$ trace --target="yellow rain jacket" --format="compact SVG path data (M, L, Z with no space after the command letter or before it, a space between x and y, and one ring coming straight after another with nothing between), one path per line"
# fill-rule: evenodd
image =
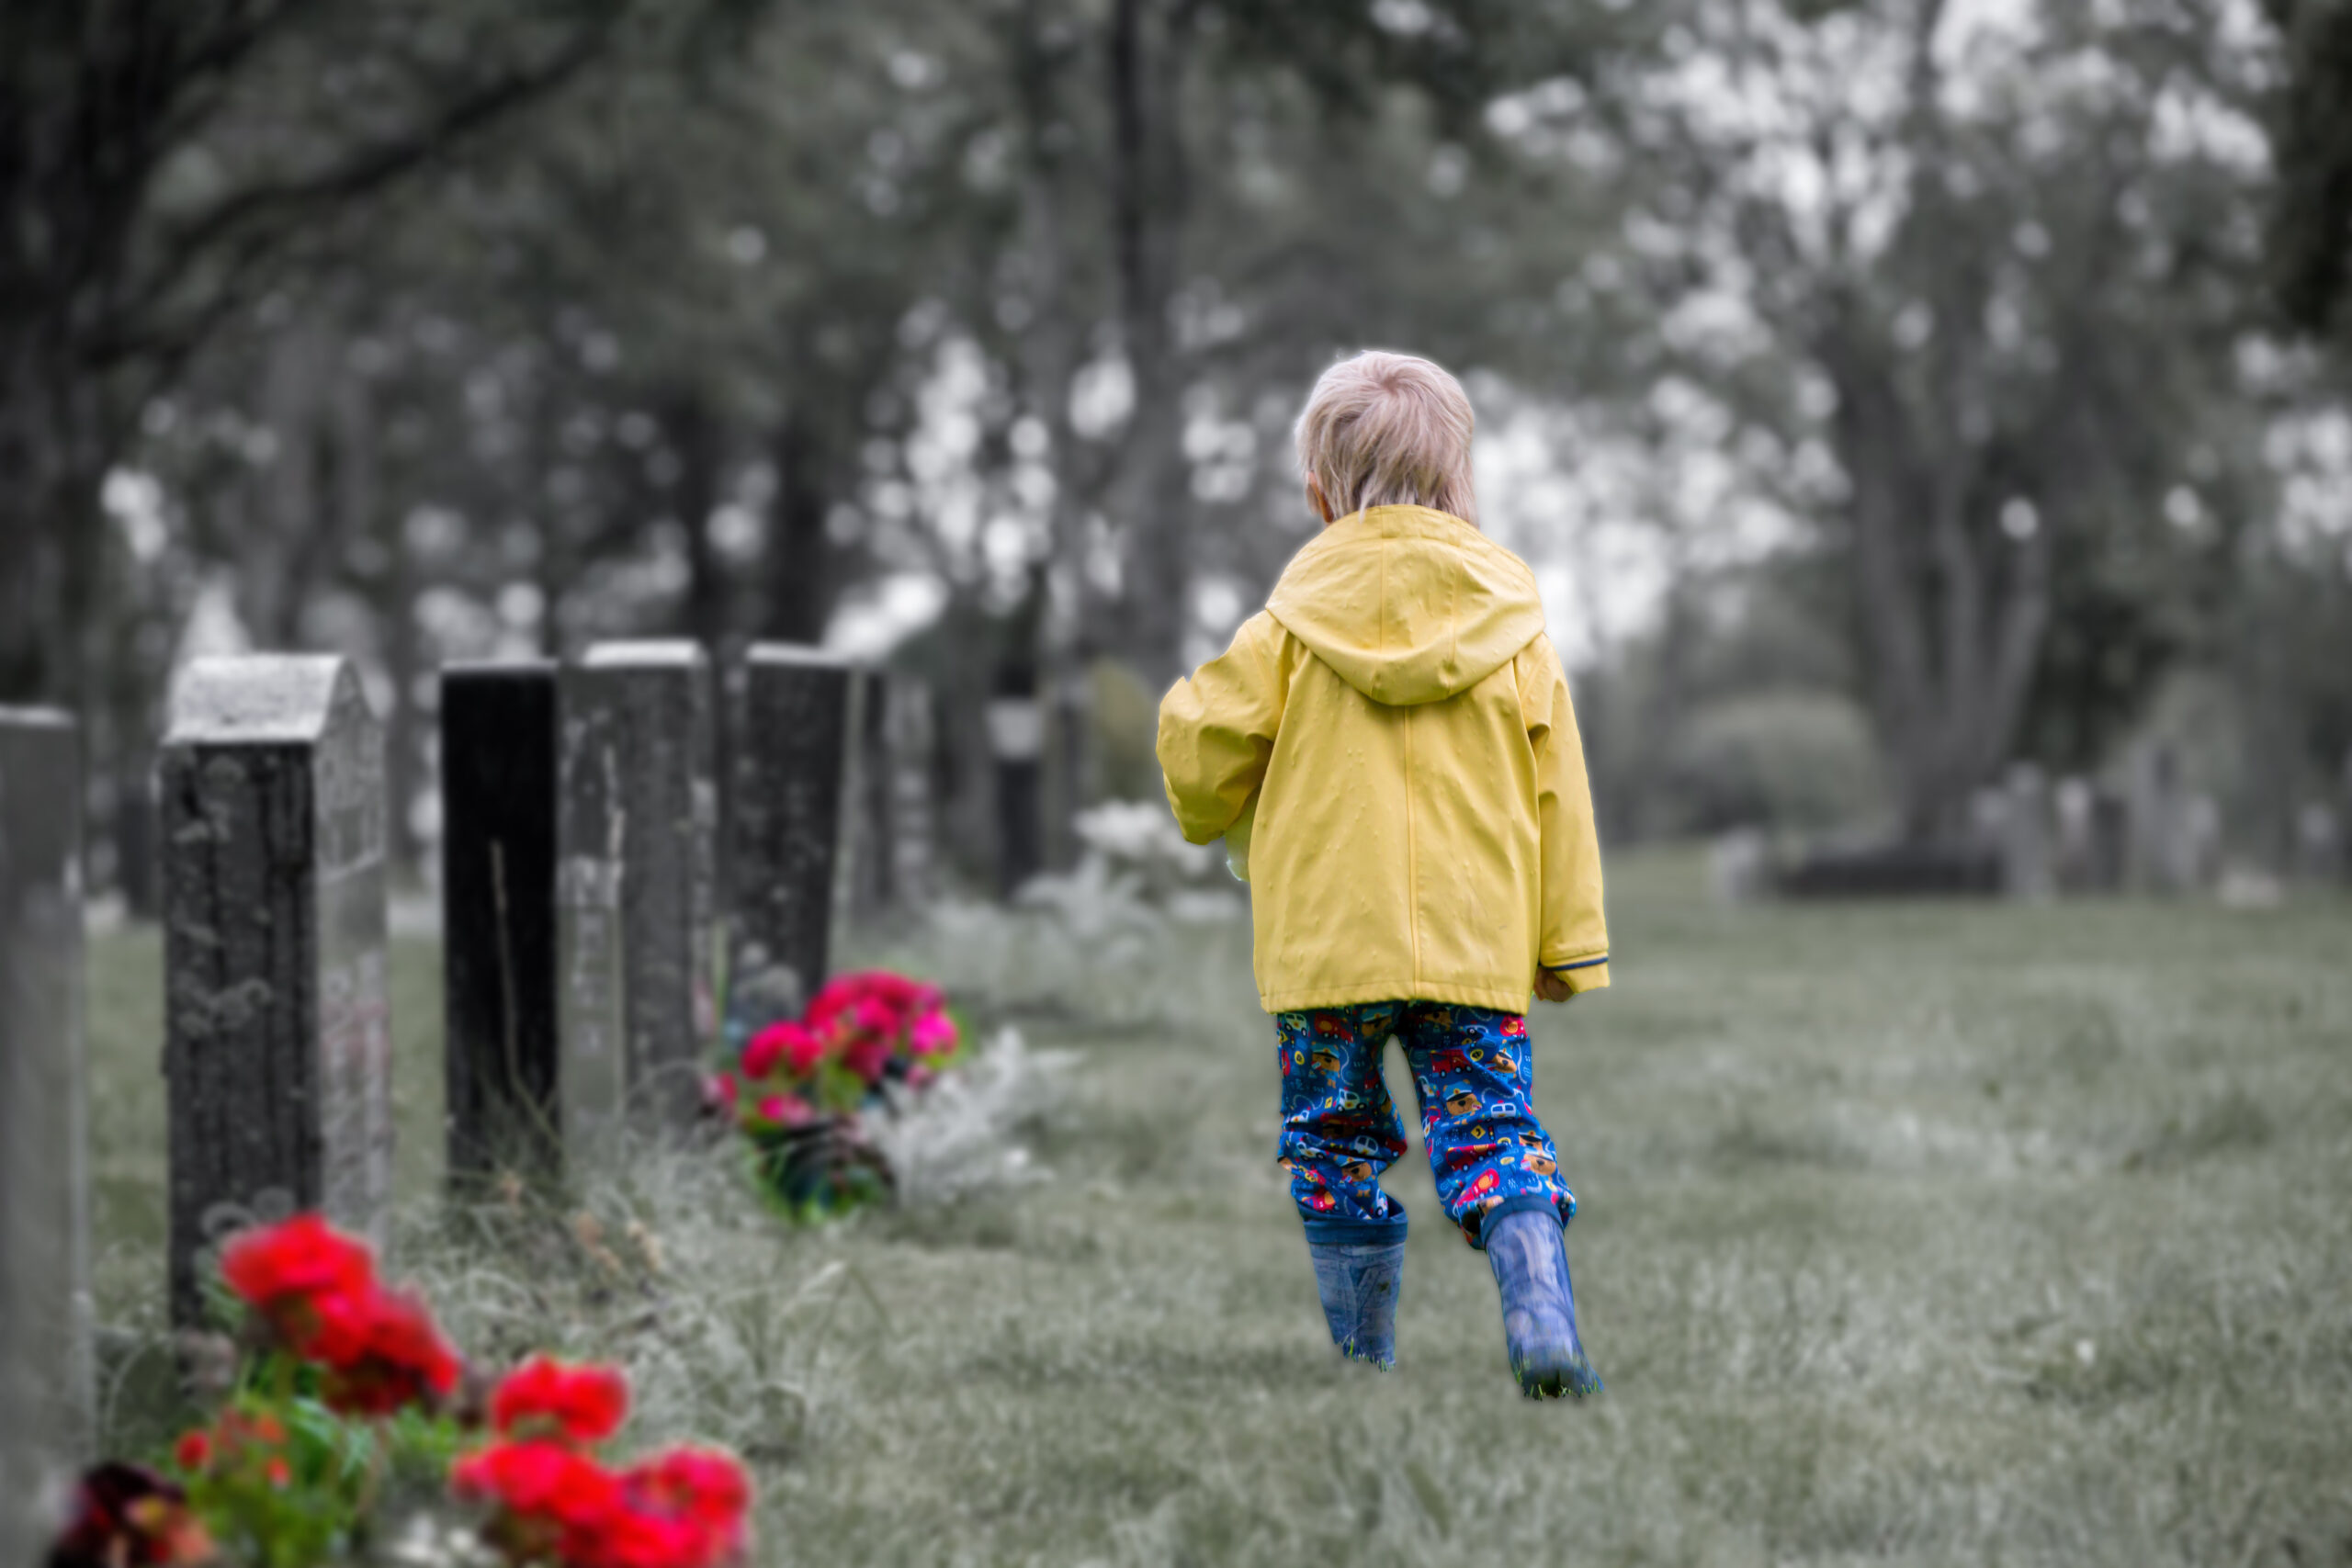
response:
M1262 612L1241 626L1227 651L1171 688L1160 705L1158 750L1170 805L1186 839L1202 844L1224 836L1252 887L1256 980L1269 1012L1410 998L1523 1012L1540 964L1580 992L1609 985L1600 865L1584 762L1565 676L1547 635L1533 576L1522 561L1462 520L1419 506L1378 506L1337 521L1295 554Z

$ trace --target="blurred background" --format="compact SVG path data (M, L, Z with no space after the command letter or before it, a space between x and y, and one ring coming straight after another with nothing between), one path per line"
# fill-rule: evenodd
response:
M1219 648L1308 533L1288 426L1319 369L1363 345L1425 353L1461 373L1478 407L1482 523L1535 566L1575 689L1611 842L1726 832L1924 847L1964 841L2020 761L2074 790L2078 814L2151 778L2193 800L2204 874L2261 899L2291 879L2340 877L2352 784L2352 6L2330 0L11 0L0 38L0 700L74 704L92 727L96 882L145 906L145 784L174 668L208 650L329 649L355 655L390 728L399 859L427 876L435 836L433 672L444 660L571 651L618 636L814 641L926 678L937 698L942 842L965 886L995 889L1077 857L1081 807L1159 797L1152 712L1167 682ZM1006 752L1028 752L1032 788L1001 788Z

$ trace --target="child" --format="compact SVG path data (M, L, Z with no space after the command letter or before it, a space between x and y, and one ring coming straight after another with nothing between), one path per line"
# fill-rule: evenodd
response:
M1192 842L1227 838L1229 856L1252 886L1256 981L1276 1025L1283 1115L1280 1145L1333 1337L1344 1353L1391 1367L1407 1216L1376 1179L1407 1147L1379 1064L1389 1036L1402 1040L1442 1202L1472 1247L1486 1251L1499 1287L1510 1364L1525 1393L1538 1397L1600 1391L1577 1337L1562 1232L1576 1204L1532 1106L1532 1063L1523 1012L1531 988L1551 1002L1609 985L1600 860L1570 698L1530 569L1477 530L1470 472L1472 409L1455 378L1425 359L1370 351L1331 367L1317 384L1295 431L1308 502L1327 526L1293 558L1261 613L1243 624L1227 652L1170 689L1160 707L1158 751L1175 818Z

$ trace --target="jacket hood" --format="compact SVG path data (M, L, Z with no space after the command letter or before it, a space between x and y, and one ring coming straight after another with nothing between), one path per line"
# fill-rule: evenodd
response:
M1532 573L1516 556L1457 517L1419 505L1373 507L1332 523L1295 555L1267 602L1268 612L1355 690L1385 705L1412 705L1447 699L1477 683L1513 658L1544 629L1544 612Z

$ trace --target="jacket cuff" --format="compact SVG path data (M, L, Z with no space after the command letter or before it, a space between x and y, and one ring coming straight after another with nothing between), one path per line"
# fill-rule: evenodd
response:
M1545 963L1541 967L1564 980L1568 986L1572 996L1610 987L1609 956L1606 953L1559 963Z

